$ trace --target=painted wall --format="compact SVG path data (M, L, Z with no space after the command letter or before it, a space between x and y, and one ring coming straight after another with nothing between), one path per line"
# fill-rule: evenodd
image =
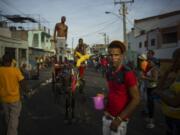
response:
M144 45L144 44L147 39L148 43L148 49L151 49L155 51L156 57L160 58L161 59L171 59L172 54L175 49L180 47L180 14L176 14L178 15L168 16L164 16L160 18L157 17L155 18L145 20L135 21L135 26L134 31L131 31L127 36L129 45L130 45L131 50L135 51L140 54L144 52L145 54L146 52L146 48ZM177 26L177 35L178 39L177 43L173 43L163 44L161 35L162 33L158 30L166 28L173 27L173 26ZM155 39L155 45L153 46L151 46L151 40L154 39ZM139 43L141 42L142 44L142 48L139 48ZM144 30L145 33L143 34L142 35L141 30Z
M24 50L26 51L26 55L25 58L27 63L29 62L28 49L28 45L27 41L24 41L10 38L2 36L0 36L0 57L2 57L4 55L6 47L7 48L14 48L15 50L15 58L17 62L17 66L18 65L20 64L22 59L24 59L20 56L24 56L21 54L23 49Z
M11 38L11 30L10 32L9 28L1 28L0 26L0 36L2 36L6 37Z

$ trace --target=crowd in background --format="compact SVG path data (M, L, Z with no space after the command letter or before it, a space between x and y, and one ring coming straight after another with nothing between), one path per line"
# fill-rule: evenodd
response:
M154 51L150 50L139 55L137 61L138 61L138 65L136 68L131 62L127 62L127 64L135 73L137 77L138 81L138 86L141 93L141 98L142 102L145 102L142 112L146 115L146 119L147 123L146 128L154 128L156 125L156 118L154 117L156 101L162 105L162 111L165 117L165 121L167 125L167 135L176 135L180 134L180 108L179 110L180 104L180 84L179 71L180 67L179 63L180 55L180 49L177 49L173 54L171 63L167 71L162 75L160 68L160 63L159 59L155 58ZM22 60L19 67L22 74L26 80L36 78L38 78L40 70L50 67L53 61L54 61L54 57L45 57L36 57L36 62L34 66L28 64ZM92 57L85 63L89 66L94 66L95 70L101 73L103 77L105 77L110 63L108 54L107 56L100 55L100 56ZM11 67L17 67L16 62L13 58L11 62ZM0 62L0 67L2 67L2 62Z

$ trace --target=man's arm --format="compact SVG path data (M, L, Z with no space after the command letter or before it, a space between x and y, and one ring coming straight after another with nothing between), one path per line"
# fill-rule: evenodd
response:
M83 51L85 52L83 52L85 56L86 52L86 44L82 45L84 46L83 49L84 47Z
M129 103L123 111L113 120L110 126L111 130L115 131L116 133L118 128L118 127L124 119L131 115L136 108L140 101L140 95L137 85L130 87L129 90L130 99L131 99ZM105 115L108 115L106 112Z
M57 28L57 24L56 24L54 29L54 33L53 37L54 43L56 40L56 34Z
M74 60L76 63L77 59L76 52L78 47L79 46L77 46L74 51L73 58L74 56Z
M158 71L159 70L155 69L153 70L152 71L152 77L147 76L143 75L142 74L141 79L144 79L150 81L157 81L158 79Z
M67 41L68 28L68 26L66 26L65 37Z
M124 108L124 112L123 110L119 115L120 118L122 119L126 118L126 117L131 115L136 108L140 101L140 95L139 90L137 86L137 85L134 86L129 88L129 92L130 98L131 99L129 103L125 109Z

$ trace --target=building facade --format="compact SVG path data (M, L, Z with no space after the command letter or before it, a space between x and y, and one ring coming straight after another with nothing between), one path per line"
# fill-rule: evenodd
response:
M175 49L180 47L180 11L175 11L168 13L164 14L145 18L137 20L135 20L134 25L135 26L130 33L127 34L128 42L129 46L131 46L131 49L138 52L138 54L144 53L145 52L150 49L155 51L155 56L163 60L167 59L171 59L172 53Z
M14 38L11 30L7 27L0 27L0 57L2 57L5 53L9 53L16 61L17 62L17 66L19 66L21 62L19 61L25 60L28 64L29 59L28 50L28 42L26 40L22 40L17 38Z

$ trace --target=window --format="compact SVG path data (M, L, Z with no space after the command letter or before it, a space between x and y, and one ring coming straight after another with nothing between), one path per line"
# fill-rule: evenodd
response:
M26 49L20 49L20 51L19 55L21 55L20 58L26 58Z
M5 55L6 53L10 55L10 57L14 58L15 60L16 56L16 48L5 47Z
M44 43L45 37L45 35L43 33L41 36L41 42Z
M148 46L148 42L146 41L148 40L144 41L144 47L147 48Z
M169 27L161 29L162 38L162 42L163 44L176 43L178 42L178 32L177 34L178 27L176 26L171 26L173 27Z
M38 34L34 34L33 37L33 45L34 47L38 47Z
M145 34L145 30L141 30L140 33L141 35Z
M155 39L151 39L151 46L155 46Z
M163 33L162 36L163 39L162 40L164 44L173 43L177 43L178 39L177 34L177 32L172 32L170 33Z
M142 48L142 44L143 43L139 42L139 48Z

